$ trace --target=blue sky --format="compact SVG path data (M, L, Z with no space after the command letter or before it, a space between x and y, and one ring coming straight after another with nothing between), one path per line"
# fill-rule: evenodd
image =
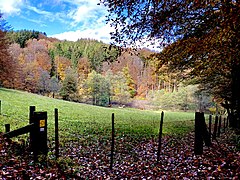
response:
M93 39L100 40L106 43L110 43L110 32L115 31L105 21L105 17L108 13L106 8L102 5L97 5L100 0L0 0L0 10L7 22L12 26L14 30L22 30L20 29L34 30L47 33L47 37L55 37L61 40L67 39L65 40L75 41L81 38L89 38ZM136 43L141 47L147 47L153 50L158 51L158 49L148 41L146 42L143 38L141 41L145 43Z
M112 30L109 25L106 25L105 20L105 16L107 15L107 11L105 7L101 5L97 5L99 2L99 0L0 0L0 10L4 15L4 17L8 23L12 26L14 30L26 29L31 30L37 30L42 32L46 32L49 37L55 37L62 40L65 39L75 41L79 38L88 38L100 40L109 44L110 40L110 36L109 34Z

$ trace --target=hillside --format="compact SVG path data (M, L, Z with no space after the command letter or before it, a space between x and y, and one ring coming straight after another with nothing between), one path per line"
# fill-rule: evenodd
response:
M116 120L116 125L122 133L125 131L131 134L139 134L139 136L148 136L157 135L159 127L160 111L144 111L135 109L121 108L108 108L84 104L65 101L46 97L30 93L2 88L0 88L0 99L2 102L2 115L0 117L0 131L4 131L4 124L9 123L11 124L12 129L24 126L28 123L29 106L36 106L37 111L48 111L48 118L50 133L51 135L53 132L54 112L54 108L58 108L59 112L60 130L63 134L62 135L70 138L70 135L85 133L102 133L106 131L110 131L111 119L111 114L115 112ZM194 113L189 113L167 112L164 119L167 124L173 122L175 126L179 125L179 132L184 131L185 127L189 123L182 124L183 121L189 120L193 120L194 116ZM172 131L172 124L169 124L164 130L164 132Z

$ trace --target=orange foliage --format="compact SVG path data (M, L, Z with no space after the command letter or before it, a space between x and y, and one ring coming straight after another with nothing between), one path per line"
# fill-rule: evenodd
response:
M84 75L82 76L86 79L88 75L91 71L90 64L88 58L80 58L78 62L78 65L77 70L79 75Z

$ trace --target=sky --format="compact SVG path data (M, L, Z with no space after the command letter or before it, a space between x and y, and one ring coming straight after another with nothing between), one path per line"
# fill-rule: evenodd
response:
M106 43L110 43L110 32L114 30L110 26L106 24L105 19L106 14L107 16L107 9L102 5L97 5L99 2L99 0L0 0L0 10L4 15L4 19L12 26L13 30L22 30L20 29L34 30L46 33L48 37L55 37L61 40L68 40L75 41L80 38L89 38L93 39L100 40Z
M61 40L65 40L76 41L81 38L88 38L98 40L108 44L111 43L110 37L110 33L115 30L109 26L111 25L105 23L105 16L108 15L107 9L102 5L98 5L100 0L0 0L0 12L3 13L4 19L12 26L13 30L20 30L25 29L30 30L34 30L46 33L48 37L54 37ZM156 46L149 42L143 40L144 44L137 44L141 47L146 47L152 50L157 51Z

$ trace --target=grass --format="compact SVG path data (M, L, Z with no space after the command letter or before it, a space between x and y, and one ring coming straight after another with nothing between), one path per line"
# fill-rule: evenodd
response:
M54 99L25 92L1 88L0 89L0 99L2 105L0 119L0 131L4 133L4 124L10 123L12 130L22 127L28 124L29 106L36 106L36 111L48 111L48 130L50 139L54 134L54 109L58 107L59 115L59 130L60 138L64 140L85 139L86 137L95 138L105 136L110 136L111 128L111 116L113 112L115 115L115 127L117 136L122 136L127 135L133 137L142 138L157 137L159 129L159 124L161 111L150 111L127 108L119 109L121 108L109 108L101 107L78 103L69 102L61 100ZM164 134L183 134L193 129L193 125L194 113L186 112L165 112L164 118L163 131Z

